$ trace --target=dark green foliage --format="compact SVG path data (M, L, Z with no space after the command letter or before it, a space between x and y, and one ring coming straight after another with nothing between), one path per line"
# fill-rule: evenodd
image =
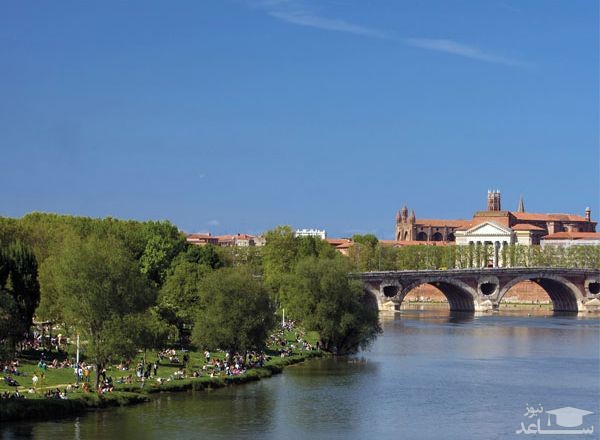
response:
M132 337L134 346L143 350L145 359L146 350L151 349L161 349L178 340L178 332L176 327L170 325L158 316L157 310L152 308L143 313L129 315L124 318L126 327Z
M378 321L378 310L366 303L361 282L349 280L348 273L350 268L347 262L341 258L329 259L318 259L313 257L301 260L296 267L294 275L287 287L283 301L291 317L298 320L308 329L319 332L322 346L326 350L341 354L352 353L367 346L381 330Z
M357 243L374 248L379 242L378 238L375 235L371 234L366 234L364 235L357 234L353 235L352 240L356 243Z
M295 237L294 232L289 226L280 226L265 233L266 243L263 250L263 262L266 281L268 285L277 290L283 275L291 273L297 260L299 249L299 239Z
M185 261L196 264L205 266L211 269L218 269L223 267L226 265L223 257L218 252L216 247L212 245L198 246L194 245L190 245L185 252L181 254L179 258L185 259Z
M274 306L267 291L260 281L256 279L246 270L235 268L225 268L208 274L202 281L200 291L200 305L192 335L192 341L200 348L207 348L211 350L222 349L231 352L243 352L251 350L263 350L266 339L275 324L274 311Z
M74 237L85 238L92 235L104 238L117 240L131 255L134 260L139 261L140 269L152 280L160 285L164 280L164 276L174 257L178 255L185 247L185 238L174 225L167 221L156 222L152 221L143 222L128 220L121 220L108 217L103 219L42 213L31 213L20 219L0 219L0 239L5 236L18 236L31 247L40 265L49 257L60 252L64 242Z
M65 243L61 252L48 260L41 278L43 282L54 290L55 310L60 310L62 321L76 329L87 339L86 354L98 367L98 372L110 359L133 354L137 348L127 316L142 312L155 303L156 295L148 280L140 272L137 263L120 242L114 239L90 236L84 240L76 239Z
M18 239L5 246L0 247L0 302L0 314L3 322L0 326L0 344L8 342L12 350L16 340L21 338L29 329L32 324L33 317L40 300L40 286L38 280L38 272L37 261L31 250Z
M210 271L209 267L194 261L189 261L186 253L183 258L177 258L174 262L159 293L158 300L158 306L162 317L172 324L178 327L180 331L192 326L197 313L200 299L200 285L202 280Z

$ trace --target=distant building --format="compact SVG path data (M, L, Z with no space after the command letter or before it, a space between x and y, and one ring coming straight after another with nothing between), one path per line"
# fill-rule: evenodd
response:
M328 238L324 240L326 241L335 249L344 255L348 256L349 250L353 245L354 243L350 238Z
M326 239L326 231L324 230L312 229L299 229L295 231L295 235L296 237L300 237L309 236L318 237L324 240Z
M596 222L591 220L591 210L587 208L583 217L575 214L546 214L525 212L524 202L521 196L517 211L502 211L500 191L488 191L487 210L476 212L471 220L417 220L413 210L409 215L406 205L396 214L396 239L400 241L435 242L441 241L454 242L458 245L493 245L493 265L497 266L502 247L512 244L529 245L558 244L557 240L565 240L567 236L570 241L558 242L562 245L574 244L576 240L589 239L586 241L580 241L576 244L592 244L595 239Z
M542 238L541 243L542 247L549 246L559 246L564 247L588 245L595 246L600 246L600 233L596 232L558 232L558 233L547 235Z
M186 239L189 243L197 245L202 246L209 244L216 245L218 244L218 238L213 236L209 233L196 233L192 234L188 234Z
M208 244L225 247L233 247L235 246L240 247L259 246L263 246L265 242L264 238L248 234L243 234L239 233L234 235L229 235L213 236L209 233L204 234L189 234L187 237L187 241L192 244L203 246Z
M525 212L523 198L520 199L517 211L503 211L501 207L501 197L499 191L488 191L487 210L476 212L471 220L417 219L412 209L409 216L406 205L396 214L396 241L436 242L440 241L453 242L460 245L475 243L523 244L525 245L540 244L542 239L546 236L561 232L578 233L595 232L596 222L591 221L591 211L587 207L584 217L572 214L549 214L529 213Z

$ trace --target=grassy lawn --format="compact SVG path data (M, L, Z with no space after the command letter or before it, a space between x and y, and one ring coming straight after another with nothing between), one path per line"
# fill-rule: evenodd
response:
M46 391L58 388L62 391L69 385L74 385L76 380L73 368L47 368L44 373L45 379L41 379L42 370L37 366L42 352L31 351L27 353L23 353L19 360L20 365L18 369L21 375L11 377L19 383L18 387L10 386L1 379L0 384L0 394L8 391L12 393L17 389L29 399L34 398L43 398ZM193 371L201 371L201 377L210 375L211 367L203 372L202 368L206 363L203 350L196 350L192 348L187 353L190 359L186 367L179 363L171 363L167 357L160 362L156 377L152 376L146 381L144 388L156 387L158 383L157 378L165 382L177 382L174 373L183 370L186 377L190 378ZM143 353L138 353L135 359L132 359L129 370L121 370L117 368L117 364L109 366L106 375L112 377L115 390L141 388L141 381L136 377L135 370L137 363L143 359ZM266 352L272 358L266 364L278 365L282 363L280 352L282 348L290 348L292 344L297 348L292 349L289 358L298 358L309 353L296 342L296 330L279 333L280 339L286 338L286 346L270 345ZM72 354L44 351L46 362L49 366L56 357L60 362L67 357L74 359ZM309 331L302 339L314 346L318 338L318 333ZM147 362L153 364L158 358L156 351L147 351L146 356ZM125 378L131 374L134 384L118 384L119 378ZM225 359L225 352L211 352L211 359ZM40 378L34 392L29 392L33 387L32 378L35 373ZM68 394L78 395L83 394L80 383L79 389L72 387ZM182 362L184 353L181 348L172 347L176 350L178 359ZM92 388L95 380L95 371L90 374L90 384ZM68 353L74 353L76 347L68 346ZM225 377L225 372L220 372L219 377ZM81 360L86 361L85 356L81 355ZM3 378L7 373L1 373Z

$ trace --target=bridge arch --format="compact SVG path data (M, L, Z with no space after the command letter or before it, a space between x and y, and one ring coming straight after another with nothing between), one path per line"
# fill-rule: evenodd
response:
M497 303L500 304L504 296L511 288L519 283L526 281L532 281L541 287L548 295L553 304L554 311L578 312L579 306L583 300L583 296L580 290L571 282L561 276L551 275L538 275L533 274L516 277L500 288L497 299Z
M429 284L440 290L447 299L451 311L475 311L475 306L477 299L477 292L467 284L459 280L445 277L429 277L420 279L405 287L400 293L399 304L401 304L410 291L423 284Z

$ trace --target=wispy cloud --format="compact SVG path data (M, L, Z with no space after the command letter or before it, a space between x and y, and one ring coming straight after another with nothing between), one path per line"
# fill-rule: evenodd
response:
M265 0L252 3L265 11L271 16L282 21L297 25L332 31L343 32L369 37L385 39L391 36L389 32L352 23L340 18L329 18L318 15L305 6L302 2L291 0Z
M348 33L366 37L393 40L398 41L402 44L417 48L436 51L484 62L512 66L528 67L532 64L487 52L477 47L464 44L448 39L416 38L398 38L392 32L353 23L340 18L324 17L315 12L302 0L249 0L254 6L264 10L268 15L279 20L296 25L325 30Z
M515 66L527 66L528 64L521 61L508 58L498 55L485 52L478 48L459 43L452 40L444 39L412 38L405 38L403 41L408 45L419 48L432 50L486 62L500 64Z
M218 226L220 225L220 221L218 220L210 220L206 222L207 225L212 226Z
M327 18L318 16L311 13L297 10L281 11L274 10L268 12L271 16L286 22L298 25L333 31L343 32L365 36L385 39L390 37L389 33L384 31L354 24L344 20L336 18Z

